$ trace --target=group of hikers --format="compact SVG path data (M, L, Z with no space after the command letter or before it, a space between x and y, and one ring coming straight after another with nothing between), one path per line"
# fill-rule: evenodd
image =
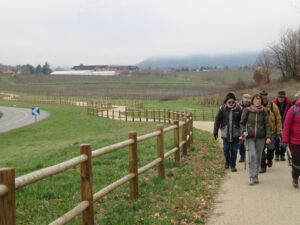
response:
M225 162L225 169L231 168L231 172L236 172L236 161L238 148L240 152L240 157L239 162L245 162L245 144L248 150L249 174L249 185L259 184L258 174L266 172L267 167L272 167L273 163L274 153L275 151L275 161L286 161L285 155L288 145L291 153L293 186L298 189L298 180L300 172L300 91L295 94L295 100L292 102L286 95L285 91L282 90L278 92L278 96L272 101L269 97L267 91L263 90L253 95L243 94L242 101L238 102L234 93L228 93L224 101L217 114L215 120L213 134L216 140L220 129L223 142L223 147ZM289 162L290 160L290 155L288 151Z

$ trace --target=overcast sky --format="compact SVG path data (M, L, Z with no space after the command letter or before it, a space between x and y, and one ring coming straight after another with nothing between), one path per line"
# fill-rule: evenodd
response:
M235 53L249 51L258 51L267 45L278 40L279 35L284 29L300 27L300 0L144 0L0 0L0 63L13 65L29 63L35 65L47 61L53 66L61 65L94 64L135 64L149 57L168 56L180 56L200 54Z

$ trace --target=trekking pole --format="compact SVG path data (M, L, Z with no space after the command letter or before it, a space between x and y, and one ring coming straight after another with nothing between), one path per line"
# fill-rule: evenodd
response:
M246 136L244 136L243 143L244 143L245 153L244 166L244 170L246 170L246 163L247 155L246 157L247 153L248 149L247 150L246 140ZM248 127L246 123L246 132L248 135ZM243 137L243 134L242 135Z
M287 152L288 162L288 166L292 166L292 156L291 158L289 147L285 148L287 149L286 152Z

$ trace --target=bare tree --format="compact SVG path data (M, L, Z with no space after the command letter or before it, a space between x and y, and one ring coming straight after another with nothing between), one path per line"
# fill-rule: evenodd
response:
M269 47L273 54L273 58L275 63L275 66L281 70L283 80L287 80L290 78L295 78L297 75L297 42L299 39L299 30L286 30L286 31L282 33L279 43L269 46Z
M263 49L258 56L257 61L256 59L256 64L257 70L258 70L264 74L265 74L267 79L267 83L270 83L270 75L272 71L272 67L273 63L272 64L273 58L273 53L269 50L271 49Z

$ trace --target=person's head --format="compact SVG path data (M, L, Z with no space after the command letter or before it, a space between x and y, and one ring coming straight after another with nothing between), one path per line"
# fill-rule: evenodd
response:
M286 100L286 94L284 90L282 90L278 92L278 100L280 103L284 103Z
M264 90L263 89L260 93L260 95L261 95L263 99L263 103L261 104L266 105L267 105L269 100L268 97L268 92Z
M229 92L226 96L225 100L224 101L224 102L227 106L232 107L236 104L236 98L234 94L235 93Z
M251 104L257 107L261 106L263 101L263 99L261 95L257 93L253 95L251 100Z
M243 103L245 107L246 105L246 107L250 106L251 102L251 95L247 94L244 94L243 97Z

